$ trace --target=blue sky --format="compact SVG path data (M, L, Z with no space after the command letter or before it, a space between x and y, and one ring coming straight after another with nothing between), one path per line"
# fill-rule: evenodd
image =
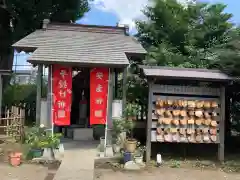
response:
M116 7L114 12L114 5L111 9L111 7L105 7L109 5L106 3L103 8L93 4L91 10L87 13L85 15L81 20L77 21L77 23L86 24L105 25L116 25L117 22L122 21L128 21L128 19L121 15L121 8ZM227 5L226 12L231 13L235 16L232 19L234 23L239 24L240 24L240 12L239 14L240 1L238 0L201 0L204 2L219 3L217 2L223 3ZM97 0L101 2L100 5L104 4L103 2L107 0ZM145 2L148 0L139 0L140 4L141 2L141 1ZM135 11L139 11L141 10L133 9L131 10ZM137 17L133 17L133 19L135 18L139 18ZM114 1L116 0L111 0ZM183 1L185 0L180 0ZM117 0L116 3L117 5Z
M95 0L91 5L91 10L87 13L85 15L82 19L77 21L76 23L84 24L99 25L104 25L115 26L118 22L124 24L130 24L130 32L136 32L134 28L134 20L138 19L142 17L141 9L147 5L148 0L130 0L132 1L124 0ZM238 9L240 6L240 0L200 0L202 1L214 3L220 2L227 5L226 12L231 13L235 16L231 20L236 24L240 24L240 13ZM14 64L27 65L26 58L26 54L17 54L14 60ZM16 69L25 69L30 67L28 66L24 66L26 67L21 66ZM188 0L178 0L183 2Z

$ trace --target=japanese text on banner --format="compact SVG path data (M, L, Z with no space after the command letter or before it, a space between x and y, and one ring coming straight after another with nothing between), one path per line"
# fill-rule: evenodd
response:
M95 68L91 70L90 77L90 124L104 124L106 123L107 109L108 88L109 69L107 68Z
M58 65L53 65L53 92L54 96L53 107L53 123L57 125L70 125L70 121L71 103L72 83L72 69L70 68Z

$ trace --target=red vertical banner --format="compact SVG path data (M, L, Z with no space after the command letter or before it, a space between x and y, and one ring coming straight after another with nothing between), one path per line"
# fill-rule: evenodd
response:
M55 125L63 126L66 125L70 125L70 115L71 111L72 95L72 69L71 67L67 67L60 65L53 65L52 68L52 76L53 74L52 81L52 89L53 93L52 104L53 105L52 110L53 115L52 120Z
M95 68L91 70L90 75L90 123L91 125L96 124L105 124L107 120L107 115L108 87L109 73L109 69L107 68Z

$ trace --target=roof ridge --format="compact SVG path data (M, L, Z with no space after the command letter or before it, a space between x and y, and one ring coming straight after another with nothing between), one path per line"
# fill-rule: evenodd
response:
M126 27L108 26L89 25L77 24L58 23L50 23L49 25L48 23L46 30L50 30L67 31L72 31L85 32L102 33L120 34L125 34L126 36L127 29Z
M223 72L217 69L213 69L201 68L189 68L177 67L161 66L141 66L141 68L146 69L154 69L167 70L171 70L182 71L186 71L186 70L190 71L205 72L220 73L221 73Z
M123 26L113 26L97 25L89 25L85 24L69 23L64 23L56 22L52 22L48 24L48 26L51 25L56 25L65 26L69 26L84 27L88 27L103 28L110 28L119 29L123 29L123 30L127 28Z

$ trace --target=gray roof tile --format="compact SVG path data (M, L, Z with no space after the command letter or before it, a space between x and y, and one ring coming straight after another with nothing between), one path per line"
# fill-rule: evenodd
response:
M39 61L44 62L59 62L95 64L112 64L125 65L129 64L128 57L127 59L126 53L146 54L146 52L140 44L130 36L126 36L123 28L117 29L107 27L96 28L98 27L78 26L56 25L51 25L48 29L44 30L38 30L27 36L13 45L16 48L23 49L31 48L29 49L35 50L29 58L28 60L33 63L35 63Z

